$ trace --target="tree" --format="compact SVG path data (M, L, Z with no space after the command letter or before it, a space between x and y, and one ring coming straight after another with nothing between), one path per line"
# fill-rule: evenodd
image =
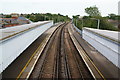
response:
M34 22L41 21L49 20L53 20L54 22L54 23L66 21L69 21L71 19L67 16L61 15L60 13L56 14L46 13L47 14L34 13L30 13L32 14L27 14L24 16Z
M6 15L5 18L11 18L11 15Z
M96 6L91 6L93 7L89 7L85 8L85 12L90 16L95 16L93 17L97 16L101 16L101 14Z
M76 15L71 17L75 18L73 19L78 19L80 15Z
M24 17L29 18L30 18L30 16L32 15L28 14Z
M112 14L107 14L109 15L109 19L111 19L115 20L117 16L116 14L110 13Z

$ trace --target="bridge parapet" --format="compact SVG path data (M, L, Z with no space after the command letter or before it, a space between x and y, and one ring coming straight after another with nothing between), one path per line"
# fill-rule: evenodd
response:
M120 51L119 53L120 45L120 41L118 36L120 36L117 34L120 34L120 32L114 31L103 30L88 28L84 27L82 32L82 36L84 40L85 40L95 48L97 49L95 50L97 50L104 56L114 64L118 67L120 68Z
M53 25L53 21L42 21L44 22L39 22L23 25L18 26L2 29L0 29L0 73L8 67L22 52L33 42L44 32Z

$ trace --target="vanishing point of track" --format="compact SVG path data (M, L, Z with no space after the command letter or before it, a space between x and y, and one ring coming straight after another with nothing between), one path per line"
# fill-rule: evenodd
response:
M47 45L43 51L42 54L39 59L38 62L37 62L35 67L31 74L29 79L35 78L40 79L41 79L41 80L46 78L51 79L88 79L93 78L87 67L79 54L79 53L73 43L71 39L70 35L68 31L69 26L67 25L70 23L65 23L61 25L54 31L54 32L51 37Z

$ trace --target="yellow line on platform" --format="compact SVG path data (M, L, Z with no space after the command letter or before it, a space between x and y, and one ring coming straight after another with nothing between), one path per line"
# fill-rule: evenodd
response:
M89 60L95 68L102 78L105 80L105 78L97 67L93 62L84 51L82 51L86 54L85 55Z
M23 72L23 70L24 72L26 68L34 56L38 51L41 46L42 43L41 43L34 53L32 55L25 66L24 67L17 77L17 79L15 80L18 80L22 74ZM46 38L43 40L44 41Z
M83 52L88 59L92 64L99 74L104 80L106 80L102 73L100 71L90 58L89 58L87 54L82 47L81 45L80 48L82 52ZM73 38L76 39L77 42L79 43L75 37ZM74 35L73 34L73 36L74 36ZM72 37L71 36L71 38L72 38ZM74 42L73 41L73 43L74 43ZM77 46L76 47L77 49ZM79 53L79 50L78 51Z
M92 64L97 71L104 80L107 80L105 78L97 67L93 62L88 56L86 52L83 50L81 46L80 45L81 50L85 55Z

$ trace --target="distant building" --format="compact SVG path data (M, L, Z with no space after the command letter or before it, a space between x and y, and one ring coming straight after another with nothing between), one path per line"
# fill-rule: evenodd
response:
M13 13L11 14L12 18L16 18L19 17L19 14L15 13Z
M9 23L10 25L10 23L15 24L13 23L18 23L17 20L17 18L0 18L2 21L3 22Z
M19 17L18 16L17 21L20 25L23 24L29 24L29 20L24 17Z
M20 15L16 13L12 13L11 15L10 13L11 18L5 18L6 15L0 14L0 28L7 27L15 26L17 25L28 24L32 22L28 19L24 17L23 16L22 14Z
M0 23L2 26L3 27L9 27L19 25L17 21L17 18L0 18Z
M120 21L116 20L108 19L108 23L109 22L115 26L117 28L120 28L120 27L118 27L118 24L120 26Z
M25 24L29 24L30 23L29 20L24 17L15 17L15 16L11 18L0 18L0 27L9 27L19 25Z

